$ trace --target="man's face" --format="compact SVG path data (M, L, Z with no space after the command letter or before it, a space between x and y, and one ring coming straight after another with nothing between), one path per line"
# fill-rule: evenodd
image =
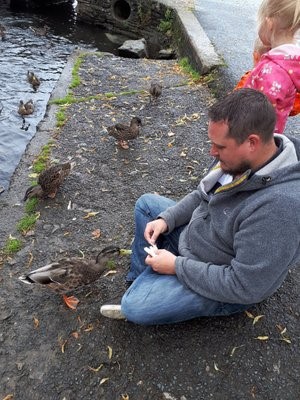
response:
M233 176L240 175L249 169L251 169L251 163L249 159L250 151L250 144L248 139L243 144L239 144L232 138L227 136L228 130L228 125L224 121L216 122L210 121L208 127L208 136L211 142L210 155L218 159L221 167L224 173L227 173Z

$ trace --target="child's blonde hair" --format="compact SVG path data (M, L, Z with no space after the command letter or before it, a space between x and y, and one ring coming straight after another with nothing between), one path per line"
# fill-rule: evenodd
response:
M274 18L277 21L279 29L287 30L294 34L300 27L300 0L263 0L259 8L258 13L258 19L261 24L266 17Z
M260 56L264 54L272 48L269 46L264 45L259 37L257 37L254 42L253 50Z

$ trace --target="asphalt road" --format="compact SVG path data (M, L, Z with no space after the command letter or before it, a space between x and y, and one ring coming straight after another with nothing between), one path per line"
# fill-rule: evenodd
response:
M252 65L252 49L256 34L257 10L262 0L252 0L248 3L243 0L195 0L195 14L204 30L214 46L217 53L223 58L226 65L222 72L223 78L226 82L225 86L230 89L234 86L245 71L251 69ZM286 128L286 133L300 133L300 116L289 118Z

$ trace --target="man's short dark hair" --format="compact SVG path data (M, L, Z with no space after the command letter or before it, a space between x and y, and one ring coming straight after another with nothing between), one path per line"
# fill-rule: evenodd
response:
M234 138L237 142L241 144L247 139L249 135L254 133L260 136L263 142L266 143L272 139L276 122L276 114L274 108L266 96L262 92L248 88L243 88L234 91L226 97L216 103L209 109L208 116L212 122L218 122L223 121L228 124L229 129L228 136Z

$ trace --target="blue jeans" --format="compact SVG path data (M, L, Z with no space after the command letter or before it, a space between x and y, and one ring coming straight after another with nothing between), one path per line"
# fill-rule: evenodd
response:
M146 224L150 221L156 219L159 214L167 208L175 204L173 200L154 194L144 194L138 200L135 207L135 238L132 246L131 267L126 279L133 282L123 296L121 303L122 312L128 320L138 324L145 325L162 324L175 323L199 317L208 316L222 316L244 311L252 305L233 304L220 302L202 296L193 291L180 282L176 275L164 275L154 272L150 267L145 264L146 253L143 248L150 245L144 240L144 232ZM176 229L168 235L162 235L157 242L157 247L167 249L178 256L178 243L180 234L184 227L183 226Z

